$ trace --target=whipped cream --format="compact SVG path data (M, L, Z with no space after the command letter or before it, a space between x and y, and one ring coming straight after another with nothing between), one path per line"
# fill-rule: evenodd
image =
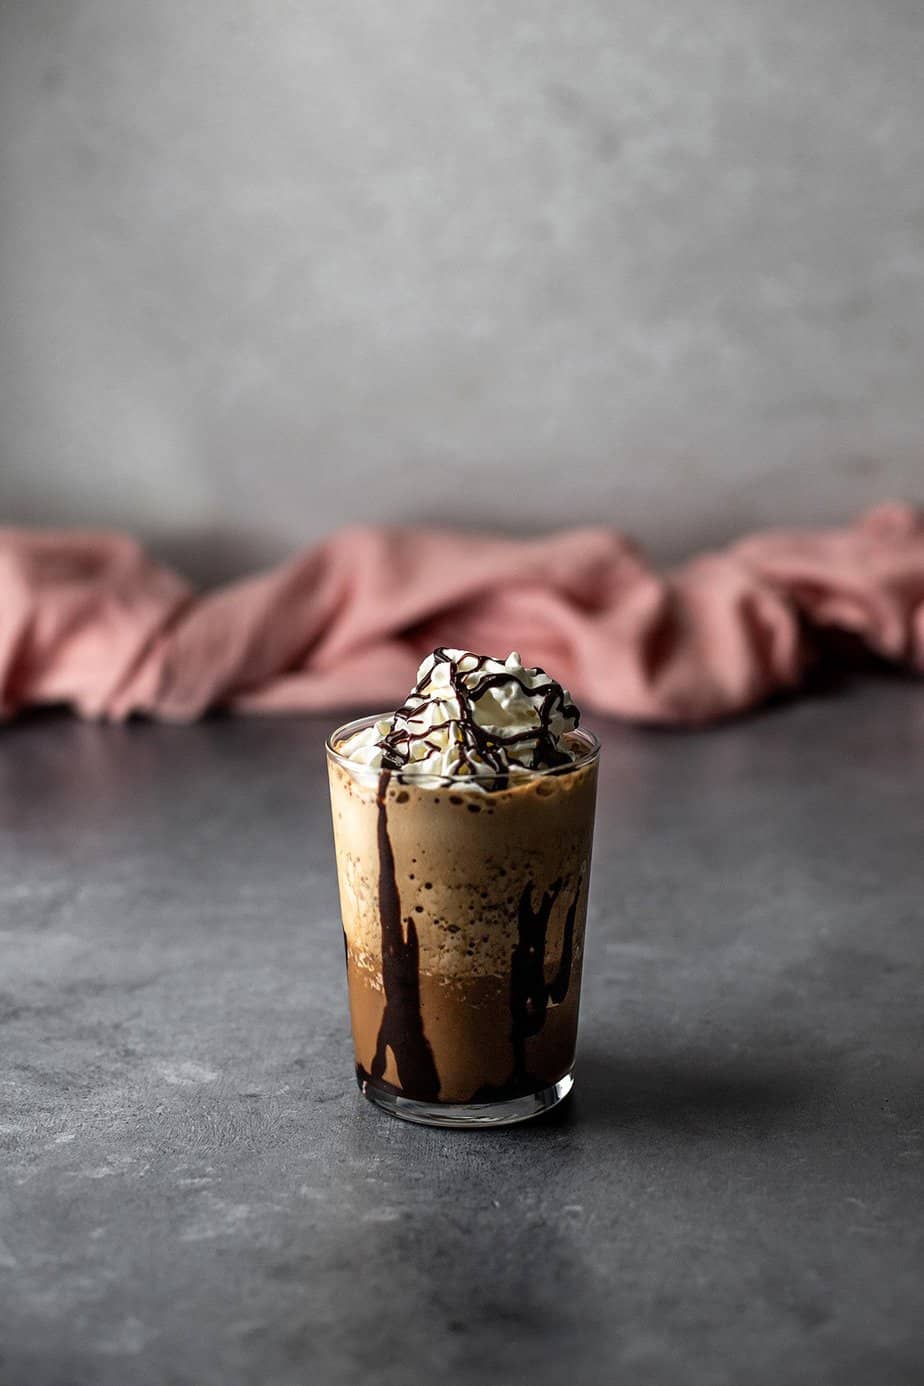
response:
M391 716L360 730L337 747L340 754L359 765L419 778L506 776L570 763L581 751L568 745L567 734L577 727L581 716L566 690L539 668L524 668L520 655L512 651L504 661L441 646L425 658L418 671L418 681L404 705Z

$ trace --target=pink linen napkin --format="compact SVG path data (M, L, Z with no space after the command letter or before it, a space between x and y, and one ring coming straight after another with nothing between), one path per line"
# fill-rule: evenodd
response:
M195 719L214 706L241 712L289 712L339 707L385 709L403 699L422 655L439 643L502 655L513 648L569 686L578 702L602 712L654 723L697 724L735 714L799 683L818 652L814 635L828 629L848 633L875 655L924 672L924 516L901 504L885 504L844 529L763 531L669 573L657 573L631 541L611 528L585 528L529 540L435 529L359 527L342 530L288 564L201 595L122 534L0 529L0 717L39 704L66 703L86 717L122 719L134 713L178 721Z

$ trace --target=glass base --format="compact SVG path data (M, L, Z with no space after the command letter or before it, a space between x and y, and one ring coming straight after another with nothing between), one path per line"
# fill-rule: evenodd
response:
M574 1081L572 1068L557 1082L534 1093L511 1099L493 1102L456 1104L421 1102L383 1090L361 1079L359 1085L362 1092L371 1102L396 1117L414 1123L432 1126L469 1129L505 1126L529 1120L557 1106L572 1090Z

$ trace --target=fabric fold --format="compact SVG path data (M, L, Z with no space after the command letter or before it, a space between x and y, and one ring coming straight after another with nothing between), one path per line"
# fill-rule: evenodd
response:
M590 709L648 723L700 724L739 713L781 691L797 689L818 650L814 635L830 630L848 634L872 654L919 672L924 670L924 517L909 506L890 502L841 529L763 531L660 574L626 535L598 526L529 540L428 528L356 527L342 530L285 565L201 594L123 534L104 532L0 530L0 717L37 705L64 703L85 717L120 720L136 714L173 721L191 721L215 707L250 713L390 707L404 695L422 655L439 643L504 655L511 649L554 673Z

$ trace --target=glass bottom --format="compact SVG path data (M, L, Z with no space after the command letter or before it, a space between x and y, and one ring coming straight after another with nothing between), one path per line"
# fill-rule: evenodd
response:
M557 1106L573 1090L573 1068L554 1084L527 1095L495 1102L453 1104L416 1101L378 1088L368 1081L359 1080L360 1089L367 1099L393 1116L409 1122L432 1126L469 1129L505 1126L529 1120Z

